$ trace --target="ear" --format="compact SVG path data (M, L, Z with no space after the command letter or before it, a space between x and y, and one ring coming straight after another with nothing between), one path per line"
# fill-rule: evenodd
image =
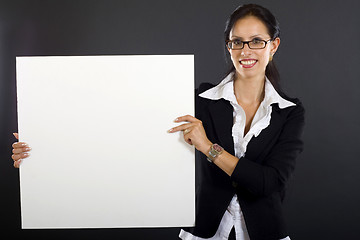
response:
M270 50L272 55L274 55L276 52L280 44L280 38L279 37L275 38L272 42L271 40L271 46Z
M231 55L230 49L231 50L226 43L226 48Z

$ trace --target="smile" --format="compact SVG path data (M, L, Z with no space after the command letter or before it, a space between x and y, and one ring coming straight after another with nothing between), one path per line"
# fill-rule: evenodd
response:
M257 60L253 59L244 59L240 61L240 64L245 68L250 68L254 66L257 62Z

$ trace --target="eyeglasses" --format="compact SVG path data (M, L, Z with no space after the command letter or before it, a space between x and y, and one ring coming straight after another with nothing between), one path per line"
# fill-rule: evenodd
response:
M269 42L273 40L271 39L268 40L254 39L250 41L242 41L238 39L233 39L235 40L230 40L226 41L226 46L230 49L235 50L239 50L244 48L245 44L247 44L250 49L264 49Z

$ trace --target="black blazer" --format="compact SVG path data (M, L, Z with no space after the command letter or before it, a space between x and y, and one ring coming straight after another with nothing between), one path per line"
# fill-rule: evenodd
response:
M291 99L282 95L283 98L295 103L297 105L280 110L277 104L273 104L270 125L261 132L257 137L253 137L248 144L245 156L240 159L231 177L214 164L207 161L205 155L197 151L196 160L196 216L195 227L186 229L195 235L204 238L210 238L215 234L222 218L234 194L236 193L244 216L248 232L251 240L278 240L288 235L282 211L282 201L284 196L286 184L294 169L296 158L303 148L303 143L301 139L304 123L304 109L299 99ZM234 145L232 136L233 116L233 108L229 102L223 99L217 100L211 100L199 97L198 94L214 86L210 84L201 84L196 94L196 117L202 121L208 138L211 142L220 144L225 150L234 155Z

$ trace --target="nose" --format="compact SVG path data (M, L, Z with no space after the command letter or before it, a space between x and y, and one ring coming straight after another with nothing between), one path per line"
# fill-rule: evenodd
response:
M241 51L240 55L243 56L250 55L252 51L249 47L248 43L246 43L245 45L244 43L244 47L239 51Z

